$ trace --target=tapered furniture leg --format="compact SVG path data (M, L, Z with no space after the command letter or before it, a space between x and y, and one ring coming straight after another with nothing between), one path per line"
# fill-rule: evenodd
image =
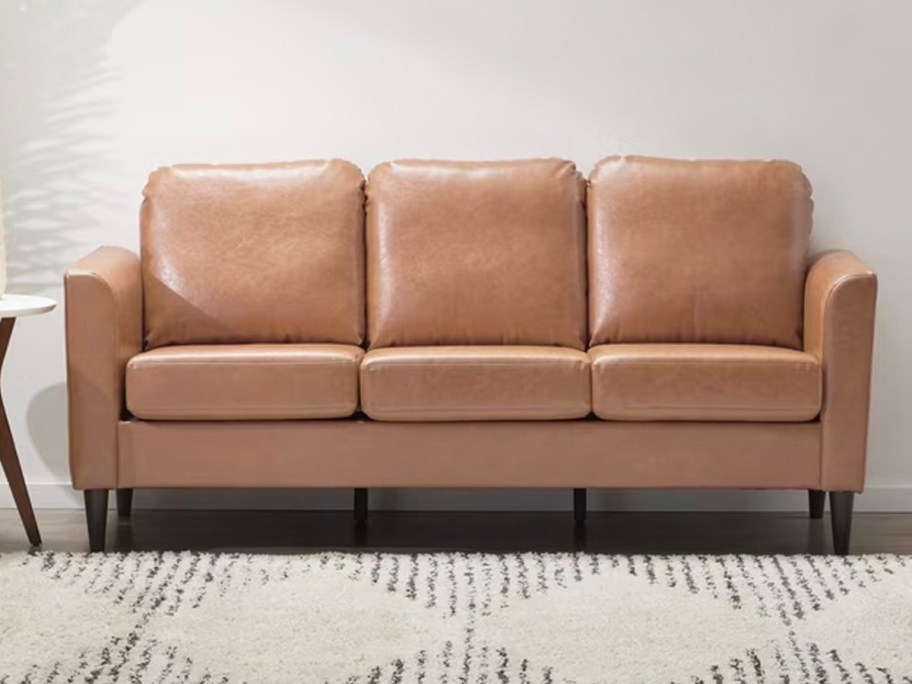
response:
M811 519L822 519L824 514L826 492L818 490L808 489L809 514Z
M354 491L354 519L357 525L365 525L367 521L368 509L368 489L364 488L356 488Z
M573 501L574 523L578 526L582 526L586 524L587 508L587 490L584 488L575 488L573 491Z
M123 519L130 518L132 510L133 492L133 488L117 489L116 492L116 504L118 517Z
M849 554L850 544L854 499L854 492L830 492L831 520L835 554L843 556Z
M96 489L84 491L86 515L90 548L91 552L103 551L105 546L109 491L105 489Z
M21 520L26 532L29 541L32 546L37 546L41 544L41 538L28 493L15 445L7 418L2 398L0 396L0 462L13 496ZM4 318L0 323L0 368L6 353L16 318Z

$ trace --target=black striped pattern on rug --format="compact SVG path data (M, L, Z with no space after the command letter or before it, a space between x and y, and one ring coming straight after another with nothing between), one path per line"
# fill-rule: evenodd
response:
M350 684L628 682L748 683L849 682L912 684L912 560L898 556L619 556L572 554L324 554L288 556L183 553L103 555L40 553L0 555L0 683L113 682L346 682Z

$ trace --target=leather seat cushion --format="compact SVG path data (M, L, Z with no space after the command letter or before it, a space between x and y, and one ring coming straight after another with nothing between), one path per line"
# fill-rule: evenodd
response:
M756 421L811 421L818 415L821 406L822 384L821 365L812 354L783 348L739 345L667 344L620 344L599 346L588 351L592 364L593 410L598 417L609 420Z
M362 409L372 419L391 421L532 420L572 419L586 416L591 411L589 361L585 353L576 350L548 347L443 346L381 349L368 352L361 366Z
M245 345L178 346L161 348L139 354L128 362L126 373L126 399L128 410L138 418L149 420L267 420L333 418L349 416L356 411L358 402L358 366L364 352L360 347L325 344L250 344Z

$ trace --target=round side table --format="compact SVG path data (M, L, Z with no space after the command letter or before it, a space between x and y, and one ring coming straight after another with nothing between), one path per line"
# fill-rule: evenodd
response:
M41 545L41 538L24 479L14 441L11 433L2 397L0 393L0 462L8 482L21 519L31 545L36 546ZM6 294L0 297L0 372L5 357L15 322L17 317L44 313L55 309L56 301L45 297L28 295Z

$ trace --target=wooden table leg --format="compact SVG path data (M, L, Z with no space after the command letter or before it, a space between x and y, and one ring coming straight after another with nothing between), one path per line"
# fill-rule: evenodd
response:
M0 397L0 462L11 490L21 519L29 540L33 546L41 545L41 538L28 493L3 403L1 394ZM0 321L0 371L7 350L16 318L6 318Z

